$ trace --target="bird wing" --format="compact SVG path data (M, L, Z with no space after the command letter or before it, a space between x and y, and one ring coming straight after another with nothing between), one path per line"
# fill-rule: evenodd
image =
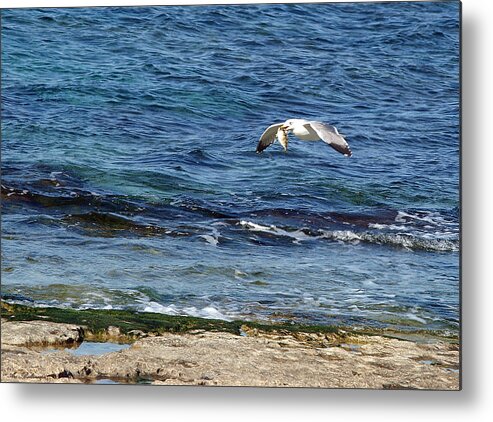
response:
M259 140L256 151L258 153L260 153L269 146L273 143L275 142L278 129L282 126L283 123L277 123L270 126L264 131Z
M340 135L335 127L333 126L322 123L321 122L311 121L309 123L312 128L322 140L333 148L337 151L349 157L353 154L349 146L344 137Z

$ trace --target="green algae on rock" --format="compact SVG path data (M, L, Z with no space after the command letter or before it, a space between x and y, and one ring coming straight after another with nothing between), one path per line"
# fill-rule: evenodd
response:
M246 326L252 329L269 332L281 330L285 332L297 332L344 333L339 328L331 326L312 326L285 324L263 324L238 320L234 321L229 321L188 316L181 316L126 310L113 310L93 309L77 310L66 308L38 307L32 307L24 305L8 303L1 301L1 316L11 321L23 321L40 320L70 324L77 324L85 327L87 337L93 338L126 337L130 340L145 333L158 334L166 332L179 333L189 332L198 330L227 332L238 335L243 333L242 327Z
M332 343L344 343L350 336L352 344L358 342L358 336L365 335L377 335L392 338L408 339L412 341L425 342L429 339L433 340L437 339L451 343L458 343L457 336L425 330L408 332L350 327L339 327L328 325L306 325L286 323L278 323L272 324L238 320L229 321L188 316L167 315L158 313L140 312L129 310L114 310L94 309L76 310L68 308L38 307L9 303L1 301L1 316L11 321L23 321L40 320L84 326L85 338L95 341L107 341L130 342L147 335L156 335L164 333L189 333L207 331L213 331L226 332L237 335L255 336L259 334L286 335L298 337L305 335L308 342L319 341L318 337L325 338L324 343L328 340Z

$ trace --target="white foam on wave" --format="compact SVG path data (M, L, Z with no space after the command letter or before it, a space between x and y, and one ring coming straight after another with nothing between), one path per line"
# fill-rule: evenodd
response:
M295 243L308 240L326 239L339 242L357 244L361 242L377 244L383 244L402 247L409 250L422 249L426 250L447 251L458 251L458 245L456 234L452 232L448 232L444 239L440 230L431 235L426 233L411 233L407 231L408 227L396 225L382 225L378 224L370 225L370 228L377 229L389 229L401 232L393 233L367 232L355 232L351 230L319 230L317 234L310 235L305 233L304 229L300 229L292 231L285 230L273 225L268 226L255 223L249 221L241 220L239 224L250 231L266 233L293 238Z
M57 176L62 175L63 175L63 172L59 171L52 171L49 176L51 180L56 180Z
M229 321L233 319L232 318L224 314L214 307L210 305L200 309L193 307L189 307L182 309L187 315L204 318L211 319L217 319Z
M159 313L169 315L174 315L191 316L209 319L218 319L222 320L229 321L233 320L234 318L223 313L213 306L209 305L201 309L194 306L184 307L186 308L180 308L173 304L167 305L163 305L159 303L151 301L152 302L148 302L143 310L144 312Z
M251 222L243 220L241 220L239 224L242 226L255 231L265 231L269 232L272 231L272 227L274 226L265 226Z
M243 279L248 276L248 274L244 272L237 269L234 270L234 275L235 279Z
M55 182L55 187L60 187L60 184L57 179L57 176L62 175L63 175L63 172L58 171L54 171L50 173L50 177L49 175L51 181Z
M203 238L208 243L214 246L216 246L219 244L219 240L220 232L214 227L212 227L212 230L210 234L200 235L199 237Z
M398 211L397 215L395 218L395 222L402 223L408 223L412 221L418 221L422 222L427 223L433 227L446 225L451 226L458 227L458 224L446 219L444 216L436 212L427 212L422 215L414 214L402 211Z
M374 229L380 230L384 229L397 231L395 230L406 230L409 228L407 227L402 225L398 225L388 224L390 225L375 223L370 223L368 226L369 228Z
M358 243L362 240L364 240L364 236L349 230L343 230L327 231L321 230L322 234L321 234L320 238L327 239L344 242Z
M294 239L294 243L299 243L300 241L317 239L319 236L312 236L308 235L301 230L287 231L276 226L275 225L265 226L255 223L243 220L241 220L239 224L244 227L252 231L262 232L269 233L281 236L289 237Z
M217 246L219 242L218 238L215 237L211 235L200 235L199 237L203 238L206 242L214 246Z
M180 313L176 306L172 304L167 306L161 304L156 302L152 302L147 303L147 304L143 310L145 312L156 313L160 313L170 315L179 315Z
M411 320L413 320L422 324L426 324L427 321L424 319L420 317L413 313L409 312L409 313L404 314L405 317Z

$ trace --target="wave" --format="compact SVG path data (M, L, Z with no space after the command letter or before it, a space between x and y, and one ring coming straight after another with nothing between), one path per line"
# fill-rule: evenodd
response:
M455 252L459 250L459 245L458 241L443 239L431 239L421 238L411 234L399 234L371 233L367 232L357 233L350 231L326 231L319 238L346 242L357 243L361 242L400 247L410 250L422 250L446 252Z
M1 185L1 192L5 214L32 209L39 215L28 222L56 224L75 230L82 230L86 235L107 237L120 236L197 236L214 247L222 246L228 235L241 236L241 231L234 230L235 226L273 238L288 238L297 244L308 241L325 240L356 244L361 243L384 245L413 250L455 252L459 250L459 217L456 210L447 211L375 209L365 213L334 211L319 212L303 209L277 208L265 208L240 211L235 203L225 202L217 204L195 198L180 196L171 201L149 202L142 198L96 192L67 183L61 172L52 171L48 178L36 180L19 185ZM217 223L226 226L220 230L227 234L220 234L216 227Z
M216 227L212 227L212 229L211 233L202 235L199 236L202 238L208 243L214 246L218 246L219 242L220 233L219 231Z
M243 220L239 222L239 225L249 230L277 235L278 236L283 236L292 238L296 244L297 243L306 240L316 239L317 237L307 235L303 229L295 230L291 231L285 230L274 225L266 226L251 222Z
M85 214L73 214L63 217L62 221L70 225L79 227L84 229L87 235L91 231L100 236L110 237L120 232L134 233L143 236L150 236L160 234L173 234L173 232L157 225L145 224L140 224L135 222L130 219L117 214L96 212L90 212Z
M160 313L168 315L173 315L190 316L211 319L218 319L228 321L233 321L234 316L224 314L211 304L202 308L198 308L194 306L179 307L173 304L168 305L164 305L157 302L150 301L145 305L141 311L144 312Z
M266 233L277 236L288 237L292 239L294 243L299 243L303 241L310 241L323 239L353 244L364 243L394 246L410 250L418 250L439 251L443 252L450 251L458 251L459 245L458 240L442 239L432 239L421 237L408 233L396 233L360 232L349 230L318 230L314 232L306 228L291 230L278 227L274 225L267 226L243 220L238 223L248 230L262 233Z
M203 307L191 306L179 306L172 303L167 305L152 301L146 301L131 305L118 305L109 303L111 300L107 297L107 303L103 305L100 303L90 303L78 304L71 302L60 302L53 300L48 303L45 301L35 301L33 299L14 294L2 294L2 299L8 303L25 305L36 308L42 308L48 306L55 306L59 308L67 308L79 310L95 309L114 310L126 310L131 309L138 312L160 313L161 314L177 316L189 316L210 319L217 319L227 321L232 321L237 318L237 314L227 314L220 311L217 307L212 304L207 305Z
M106 195L75 188L66 188L62 187L60 182L54 179L43 179L36 181L36 184L45 184L39 189L30 186L24 187L14 187L1 184L1 197L4 202L8 204L13 203L21 203L26 206L50 208L56 211L70 207L85 207L95 209L102 209L108 212L136 212L142 209L141 206L116 195Z

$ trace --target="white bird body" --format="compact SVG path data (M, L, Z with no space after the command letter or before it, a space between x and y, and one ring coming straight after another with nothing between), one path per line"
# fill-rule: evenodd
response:
M270 126L266 129L260 138L257 148L257 153L261 152L273 143L277 138L286 151L287 149L288 138L287 134L290 130L298 139L305 141L323 141L342 154L346 156L351 156L352 154L350 147L342 135L338 131L336 127L317 121L310 121L303 119L290 119L282 123L277 123Z
M298 119L294 119L290 122L296 122L293 127L292 132L295 136L301 140L308 141L317 141L321 139L317 134L311 127L306 120Z

